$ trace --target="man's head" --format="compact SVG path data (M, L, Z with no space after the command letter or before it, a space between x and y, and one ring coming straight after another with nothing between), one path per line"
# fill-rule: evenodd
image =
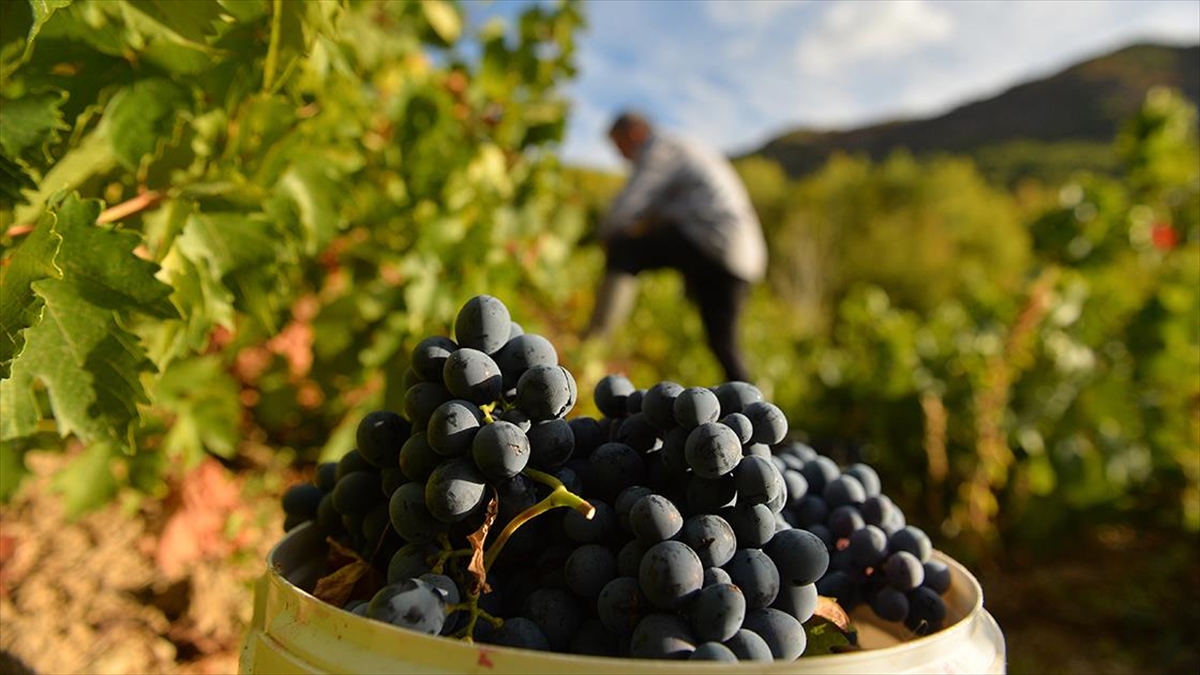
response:
M623 157L631 161L636 160L641 149L652 134L652 128L646 117L636 112L628 111L619 115L613 123L609 131L609 137Z

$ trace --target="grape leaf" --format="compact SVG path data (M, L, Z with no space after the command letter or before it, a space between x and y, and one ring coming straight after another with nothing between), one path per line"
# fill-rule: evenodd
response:
M168 80L157 78L150 78L137 81L114 96L105 113L107 133L116 157L125 168L133 171L138 169L144 157L153 155L162 141L171 135L175 116L188 107L189 101L181 88Z
M171 414L174 421L163 440L163 449L168 455L189 458L201 458L206 450L227 458L233 455L239 438L238 429L241 413L238 386L225 370L219 357L214 354L173 362L157 381L152 392L156 404Z
M53 489L63 495L66 514L71 518L109 502L117 492L119 484L112 468L112 463L116 450L112 445L104 442L98 442L90 445L64 469L55 475L52 485Z
M20 157L30 149L59 138L58 132L71 128L65 123L60 109L67 97L67 93L59 89L24 95L17 99L0 98L4 113L0 118L0 150L12 158Z
M304 252L311 256L326 248L343 225L341 221L338 205L341 197L341 189L335 178L329 176L319 160L313 161L300 160L287 169L279 179L278 190L293 204L300 223L304 230Z
M23 479L29 472L24 462L24 452L13 444L9 443L0 443L0 502L7 502L16 491Z
M809 656L825 655L855 650L855 642L850 632L846 631L829 619L815 614L804 626L807 636L807 644L804 654Z
M138 258L131 253L142 240L136 233L102 228L95 225L102 206L98 200L81 200L75 195L70 195L58 205L56 230L64 237L57 263L62 267L65 279L75 286L79 294L98 307L114 310L133 310L161 319L179 318L179 313L168 299L173 289L155 277L160 267L156 263Z
M41 321L44 304L41 298L37 297L32 288L34 282L47 278L61 279L64 273L55 263L63 238L54 228L55 217L47 213L0 269L0 380L9 377L13 360L19 356L25 345L25 330Z
M78 145L65 154L43 177L36 193L30 196L29 204L14 211L14 220L19 223L37 219L48 201L59 191L75 189L91 178L108 172L118 165L110 142L105 134L102 123L101 128L83 138Z
M344 607L351 598L362 597L365 592L369 594L375 583L372 565L354 551L343 546L331 538L327 538L330 548L330 561L335 570L317 580L313 593L314 597L337 607Z
M86 443L109 440L133 449L132 430L140 418L137 404L149 402L139 376L155 370L134 336L120 325L114 312L92 303L78 293L74 285L65 280L45 279L33 283L33 290L46 301L43 321L26 331L27 347L13 365L11 381L2 383L26 391L34 387L34 380L41 380L47 387L60 435L74 433ZM5 410L5 416L14 415L25 424L11 429L12 434L28 430L28 420L39 418L34 398L14 391L9 399L18 407Z

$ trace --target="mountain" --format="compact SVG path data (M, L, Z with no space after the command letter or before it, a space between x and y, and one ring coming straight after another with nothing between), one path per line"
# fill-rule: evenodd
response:
M1017 85L996 96L963 105L939 116L923 119L898 120L847 130L825 131L797 130L773 139L748 155L774 159L793 178L818 169L833 152L865 153L877 161L904 147L917 156L946 153L971 155L991 177L1010 182L1024 175L1054 170L1045 164L1057 162L1105 171L1113 161L1109 147L1120 126L1140 108L1149 89L1160 84L1181 90L1195 105L1200 105L1200 45L1184 46L1139 43L1076 64L1048 77Z

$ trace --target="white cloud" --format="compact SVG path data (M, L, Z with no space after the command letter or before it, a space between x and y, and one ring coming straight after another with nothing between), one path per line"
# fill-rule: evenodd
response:
M944 8L921 0L894 0L887 2L842 2L830 4L817 31L803 37L795 52L796 61L805 72L817 75L828 75L854 62L881 57L892 57L916 51L928 45L946 41L954 33L954 22Z
M813 2L813 0L709 0L703 4L704 14L716 24L724 26L763 26L773 21L779 20L783 15L805 5Z

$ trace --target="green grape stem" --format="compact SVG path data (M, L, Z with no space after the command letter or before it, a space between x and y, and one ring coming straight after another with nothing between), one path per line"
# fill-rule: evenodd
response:
M594 517L595 508L585 500L571 492L556 477L528 467L522 473L534 480L552 488L551 493L540 502L530 507L512 519L499 534L494 544L486 551L484 559L484 569L489 570L506 543L515 531L526 522L554 508L561 507L569 507L580 513L589 520Z

